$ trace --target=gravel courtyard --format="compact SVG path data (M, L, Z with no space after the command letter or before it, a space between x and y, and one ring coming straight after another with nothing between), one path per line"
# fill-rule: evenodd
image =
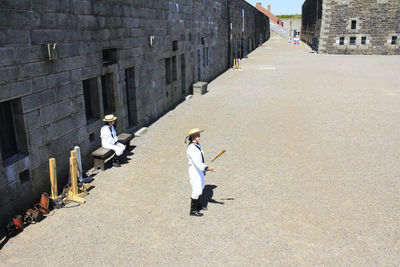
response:
M86 198L87 203L76 208L71 204L38 224L29 226L18 236L8 241L0 251L1 266L156 266L375 266L399 266L400 251L400 56L338 56L313 54L303 43L297 48L283 39L273 38L242 61L242 71L229 70L211 83L207 94L185 101L149 127L148 133L134 140L135 146L128 164L95 175L94 188ZM206 176L206 196L208 200L208 209L201 218L189 217L190 193L184 139L188 130L195 127L203 128L202 143L207 163L224 148L227 152L210 165L218 170Z

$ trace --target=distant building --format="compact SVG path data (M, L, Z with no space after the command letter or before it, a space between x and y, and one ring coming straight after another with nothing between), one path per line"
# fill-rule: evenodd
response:
M340 54L367 54L400 55L400 0L379 0L367 1L345 0L306 0L302 7L302 25L301 36L302 40L311 46L314 38L317 49L320 53Z
M294 37L294 33L296 32L297 37L301 32L301 19L281 19L281 20L283 23L283 28L288 32L290 36Z
M272 6L268 5L268 9L263 8L261 3L259 1L256 5L256 7L259 11L263 13L268 17L269 17L270 21L275 23L283 27L283 23L278 17L271 13L271 7Z

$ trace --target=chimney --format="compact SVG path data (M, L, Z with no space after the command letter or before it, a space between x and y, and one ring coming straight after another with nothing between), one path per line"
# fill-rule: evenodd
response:
M269 5L268 5L268 12L272 11L271 10L271 6Z
M261 6L261 3L259 2L257 2L256 6Z

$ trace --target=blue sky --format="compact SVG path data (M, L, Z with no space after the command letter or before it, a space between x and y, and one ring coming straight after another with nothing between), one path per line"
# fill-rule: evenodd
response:
M255 6L257 2L261 2L263 7L267 8L268 5L271 5L271 12L276 15L280 15L289 14L287 15L296 14L301 14L301 9L302 5L304 2L304 0L245 0L249 3L254 6Z

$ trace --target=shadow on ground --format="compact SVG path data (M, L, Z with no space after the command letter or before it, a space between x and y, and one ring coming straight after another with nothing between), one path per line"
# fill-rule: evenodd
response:
M213 194L213 190L218 186L214 185L205 185L201 198L202 204L204 207L208 207L208 203L219 204L224 204L224 202L220 202L215 200L212 198L214 193Z

